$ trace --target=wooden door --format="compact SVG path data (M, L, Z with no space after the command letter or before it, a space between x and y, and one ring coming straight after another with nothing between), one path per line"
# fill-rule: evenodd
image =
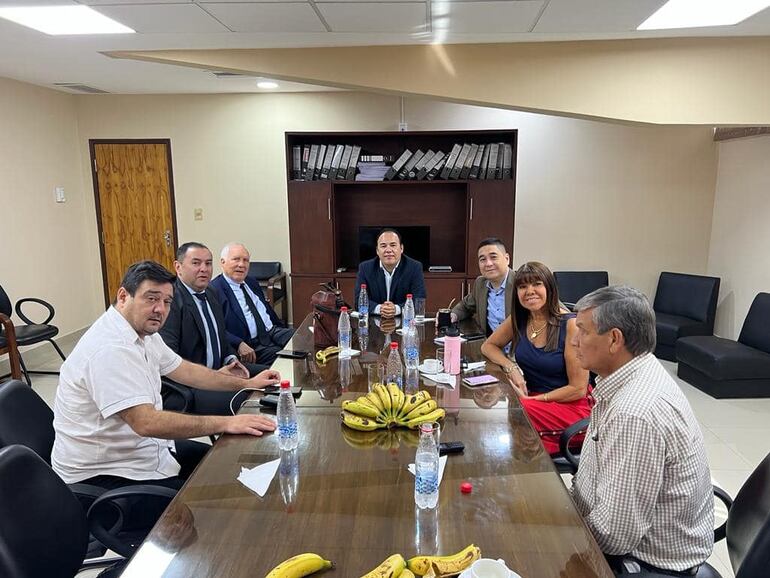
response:
M335 268L332 216L333 212L331 183L327 181L315 181L305 182L298 181L288 183L288 207L290 228L291 268L292 273L306 274L310 273L335 275Z
M111 141L91 140L90 145L106 305L114 301L122 278L128 266L140 260L151 259L173 271L177 235L171 166L170 140L134 141Z
M466 274L478 274L478 243L488 237L498 237L503 240L509 254L513 256L514 220L514 187L511 180L498 180L492 181L485 180L481 181L469 181L469 197Z
M461 278L442 278L428 277L424 279L427 296L426 305L426 316L429 312L432 316L439 308L447 307L453 299L455 304L461 300L464 295L465 285L465 279Z

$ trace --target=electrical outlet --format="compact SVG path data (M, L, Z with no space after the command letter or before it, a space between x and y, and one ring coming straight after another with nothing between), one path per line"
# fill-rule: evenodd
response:
M197 221L202 221L203 219L203 209L201 208L195 208L194 211L194 220Z
M58 203L62 203L66 202L65 192L64 187L58 186L60 187L55 187L54 194L55 192L55 202Z

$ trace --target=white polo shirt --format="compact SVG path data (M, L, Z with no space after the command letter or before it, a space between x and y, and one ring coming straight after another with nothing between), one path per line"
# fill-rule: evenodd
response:
M174 447L172 441L139 436L117 413L125 409L144 404L151 404L158 410L162 410L161 377L175 370L182 362L181 357L172 351L157 333L140 340L135 330L114 307L110 307L87 331L62 366L54 407L55 440L52 453L52 467L66 483L74 483L99 475L111 475L137 480L144 480L171 477L179 473L179 465L168 450Z

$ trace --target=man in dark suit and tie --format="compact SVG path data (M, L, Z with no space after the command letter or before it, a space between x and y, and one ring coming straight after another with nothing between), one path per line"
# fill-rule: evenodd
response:
M177 275L174 290L174 296L166 323L159 332L165 343L184 359L231 375L246 378L267 369L268 365L241 364L227 339L223 311L215 293L209 286L213 272L213 257L209 249L201 243L191 242L179 246L174 264ZM177 392L165 383L163 388L164 408L172 410L180 408L179 390L189 389L193 403L187 410L193 413L207 415L229 415L233 392L200 390L176 384Z
M361 285L366 283L369 300L369 312L385 318L391 318L401 314L401 308L405 303L407 294L412 294L413 298L425 298L426 294L422 267L421 263L403 254L404 248L400 234L396 229L386 228L378 234L376 251L378 257L362 262L359 266L355 292L357 305Z
M246 247L239 243L230 243L223 248L220 261L223 273L211 282L223 307L227 338L231 346L235 348L242 361L270 365L276 358L276 353L284 347L294 333L294 329L285 327L267 302L257 280L247 276L250 262L250 254Z

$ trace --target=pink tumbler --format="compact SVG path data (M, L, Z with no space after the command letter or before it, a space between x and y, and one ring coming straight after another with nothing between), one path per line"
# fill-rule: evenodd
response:
M458 329L454 327L447 328L444 340L444 372L453 375L458 375L461 370L461 339Z

